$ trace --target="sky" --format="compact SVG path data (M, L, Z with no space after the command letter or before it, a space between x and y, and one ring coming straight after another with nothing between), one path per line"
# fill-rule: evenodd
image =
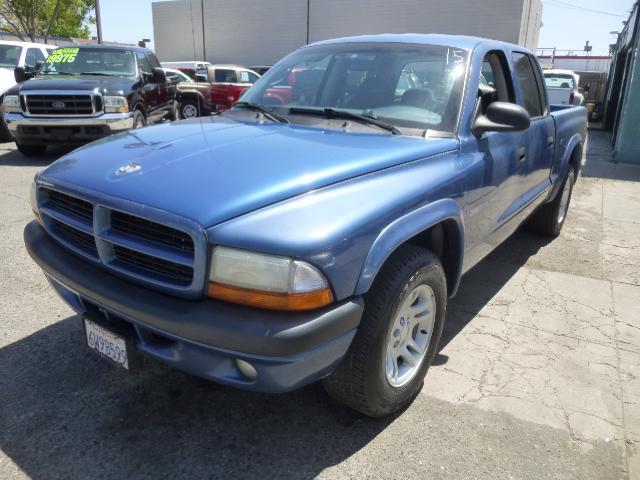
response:
M603 55L608 53L608 46L615 41L615 36L610 34L611 31L619 31L623 28L622 21L628 19L628 13L635 0L567 0L544 0L543 25L540 35L539 47L555 47L561 50L582 50L587 39L593 47L593 55ZM153 31L151 7L152 0L102 0L101 6L103 39L128 43L135 43L143 38L153 39ZM600 14L558 6L567 3L580 6L584 9L599 10L613 15ZM177 35L190 33L188 32L176 32ZM149 45L153 49L153 42Z

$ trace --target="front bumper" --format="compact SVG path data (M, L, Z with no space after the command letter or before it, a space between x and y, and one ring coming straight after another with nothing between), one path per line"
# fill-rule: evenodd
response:
M322 378L333 371L349 348L363 312L363 300L356 297L317 311L298 313L270 312L206 299L194 301L174 297L130 283L84 261L52 240L36 222L31 222L24 230L25 244L30 255L43 270L53 287L76 312L84 314L99 312L109 320L133 326L135 347L177 368L214 381L251 390L275 393L289 391ZM238 369L237 359L251 364L257 372L256 380L247 379Z
M36 117L26 116L20 113L4 113L4 119L12 135L18 143L29 145L74 144L86 143L119 132L131 129L133 125L133 113L110 113L89 117Z

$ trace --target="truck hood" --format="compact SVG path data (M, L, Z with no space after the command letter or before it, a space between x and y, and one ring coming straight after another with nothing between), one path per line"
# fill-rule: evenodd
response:
M19 87L19 92L26 92L46 90L83 90L92 91L97 90L104 93L128 92L137 81L135 78L123 77L96 76L90 75L85 76L67 75L47 75L45 76L39 76L21 83Z
M209 117L205 119L169 123L116 135L93 143L74 151L49 166L40 176L42 181L80 191L86 190L119 198L167 211L192 219L205 228L291 197L355 177L457 148L457 139L437 139L360 133L278 124L237 121L221 117ZM131 165L130 173L123 173L121 167Z
M13 70L5 68L0 68L0 94L4 93L8 89L16 84Z

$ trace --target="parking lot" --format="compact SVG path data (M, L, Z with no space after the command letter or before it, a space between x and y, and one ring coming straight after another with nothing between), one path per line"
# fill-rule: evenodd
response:
M0 478L234 478L439 478L592 479L640 478L640 182L640 168L611 163L607 139L601 131L591 131L584 172L575 189L570 214L561 237L553 241L520 231L465 277L458 296L451 301L440 352L416 401L401 414L383 420L370 420L333 403L318 384L290 394L274 396L237 391L206 382L147 360L141 372L130 376L105 364L84 347L81 322L55 295L23 248L22 229L31 218L28 188L35 172L56 159L60 151L41 159L22 157L11 144L0 144Z

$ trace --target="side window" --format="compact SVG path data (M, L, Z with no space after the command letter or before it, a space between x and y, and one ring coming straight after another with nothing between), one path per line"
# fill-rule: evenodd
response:
M238 73L239 79L239 83L250 83L249 78L249 72L245 71L239 71Z
M237 81L236 74L235 70L225 69L215 69L215 83L236 83Z
M513 53L513 59L520 88L523 96L524 106L532 118L538 117L542 116L543 112L542 104L533 68L528 55L521 53Z
M546 89L543 77L541 68L539 62L534 58L530 56L530 60L534 68L534 72L538 88L539 94L541 101L542 114L545 115L547 114L547 107L548 103Z
M29 48L26 53L25 60L25 66L35 67L38 60L38 54L39 52L41 57L42 55L37 48Z
M148 74L152 74L152 69L144 53L144 52L137 51L136 56L138 64L139 69L144 73Z
M146 56L149 63L152 69L155 68L161 68L160 62L157 59L152 53L147 53Z
M515 98L506 58L501 51L491 51L485 56L480 73L479 84L479 94L481 102L482 114L486 113L488 106L495 101L515 103Z
M252 72L247 72L249 77L249 82L247 82L252 84L256 82L260 77Z

